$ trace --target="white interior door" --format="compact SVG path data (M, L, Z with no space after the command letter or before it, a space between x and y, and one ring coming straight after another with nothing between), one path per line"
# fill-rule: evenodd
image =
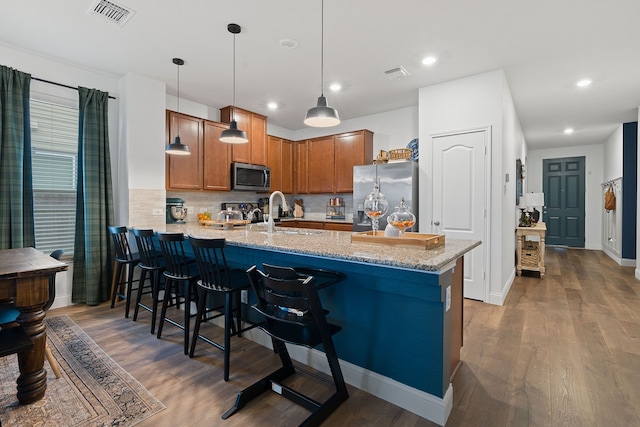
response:
M443 234L448 238L480 240L484 243L464 255L464 297L487 302L488 297L485 275L485 254L488 249L488 244L485 233L487 228L486 207L486 149L490 136L490 128L473 130L432 136L433 205L432 220L432 233Z

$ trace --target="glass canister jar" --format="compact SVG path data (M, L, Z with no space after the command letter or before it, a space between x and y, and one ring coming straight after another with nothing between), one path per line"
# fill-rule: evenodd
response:
M223 222L229 222L239 220L239 221L243 220L243 216L242 212L235 210L234 210L230 207L229 206L226 210L222 210L218 213L217 218L218 221Z
M395 207L395 211L388 216L387 222L399 231L400 235L404 234L405 230L410 229L415 224L416 220L415 215L410 211L410 207L405 204L404 198L402 197L400 205Z
M368 195L364 202L364 212L372 221L372 225L373 235L376 235L379 227L379 219L383 217L388 211L388 202L384 194L379 191L379 184L376 180L373 192Z

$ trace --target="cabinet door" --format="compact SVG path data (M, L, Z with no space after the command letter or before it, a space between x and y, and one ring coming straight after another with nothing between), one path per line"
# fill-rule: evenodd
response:
M353 166L367 165L372 163L373 151L373 134L369 131L360 131L335 135L335 193L348 193L353 192Z
M324 224L324 228L325 230L346 231L353 231L353 225L348 223L328 223L328 222Z
M250 132L250 149L251 153L250 158L250 163L258 165L267 165L267 149L266 126L266 117L254 113L251 115Z
M203 181L203 188L206 190L229 191L231 187L230 171L231 151L232 149L230 145L219 141L222 131L229 127L224 124L208 121L204 121L204 145L203 149L204 155L204 161L203 168L204 172Z
M296 143L294 147L294 162L295 166L294 171L294 193L299 194L308 194L308 141L302 141Z
M282 146L282 139L274 136L267 136L268 160L267 164L270 168L271 172L271 191L275 191L277 190L282 191L282 158L281 154Z
M233 118L236 120L238 128L246 133L250 143L242 144L232 144L232 158L234 162L247 163L251 162L250 154L251 134L251 113L247 111L229 106L220 109L220 121L227 124L231 122Z
M335 160L334 155L334 136L310 139L308 142L308 193L334 193Z
M286 194L293 194L294 190L293 171L294 171L293 152L293 146L295 144L291 141L283 139L281 143L281 191Z
M198 190L202 189L202 160L203 120L173 112L167 110L167 124L168 128L166 134L168 137L167 144L174 141L175 136L179 135L183 144L188 146L190 151L190 155L165 155L166 163L166 189L189 190Z

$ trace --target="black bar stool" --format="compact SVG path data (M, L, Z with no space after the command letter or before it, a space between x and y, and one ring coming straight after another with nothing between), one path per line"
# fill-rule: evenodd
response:
M114 261L114 270L112 279L111 300L111 308L114 308L117 297L125 300L125 317L128 318L130 309L130 305L133 288L133 283L139 281L134 279L134 270L140 260L138 254L133 253L128 242L127 233L128 231L126 226L108 226L108 229L111 234L116 253ZM125 279L125 268L127 272Z
M302 278L281 279L269 276L253 266L247 272L259 302L252 307L265 316L265 322L261 329L271 336L283 366L238 393L235 405L221 416L225 420L253 399L268 390L273 390L295 403L311 411L309 417L302 422L300 426L318 426L344 401L348 398L348 393L332 338L334 334L341 330L341 327L327 322L326 317L327 312L323 308L318 295L313 276ZM313 348L322 344L332 375L335 392L323 402L319 402L290 387L283 385L282 381L297 373L284 343L289 343Z
M249 326L243 329L241 298L241 290L250 290L250 284L246 272L240 269L229 269L224 253L226 239L205 239L190 237L190 240L198 267L200 278L197 282L199 294L198 299L198 308L189 356L193 357L198 338L223 351L224 357L224 380L228 382L229 376L231 336L240 336L244 332L257 326L257 324L249 322ZM224 341L222 345L206 337L199 334L200 326L203 321L219 317L224 315ZM207 314L215 311L217 314L212 316ZM220 297L224 297L224 302L220 304ZM232 321L235 312L235 323Z
M160 249L154 240L155 233L153 229L133 229L133 233L135 237L140 257L140 261L138 266L141 270L140 280L133 317L133 321L137 321L139 308L143 308L151 313L151 334L155 333L155 329L157 313L157 308L159 300L159 293L163 286L162 279L165 268L164 260ZM149 306L142 302L142 296L151 294L152 301ZM145 286L148 273L149 279L149 287Z
M195 284L199 276L194 260L186 255L184 247L185 236L181 233L157 233L158 238L165 265L165 291L158 328L157 338L161 338L163 327L165 321L184 330L184 354L188 355L191 311L191 301L197 301L197 294L193 285ZM175 306L179 308L180 302L184 303L184 322L181 324L171 319L166 317L168 303L175 295Z

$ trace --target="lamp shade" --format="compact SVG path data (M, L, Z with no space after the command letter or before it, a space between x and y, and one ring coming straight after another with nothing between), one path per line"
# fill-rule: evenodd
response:
M527 196L527 206L534 207L541 207L545 205L544 197L544 193L528 193Z
M528 193L525 193L521 195L519 201L519 208L521 209L525 209L529 206L531 206L528 203Z
M309 126L316 127L329 127L338 125L340 122L339 116L337 110L331 107L327 106L327 102L325 97L322 94L318 99L317 106L312 108L307 111L304 123Z
M248 138L245 132L238 129L236 120L232 120L230 124L229 129L222 131L219 141L232 144L242 144L248 142Z
M188 146L181 143L181 139L180 136L176 136L173 143L168 144L166 147L165 152L172 155L189 155L190 151Z

